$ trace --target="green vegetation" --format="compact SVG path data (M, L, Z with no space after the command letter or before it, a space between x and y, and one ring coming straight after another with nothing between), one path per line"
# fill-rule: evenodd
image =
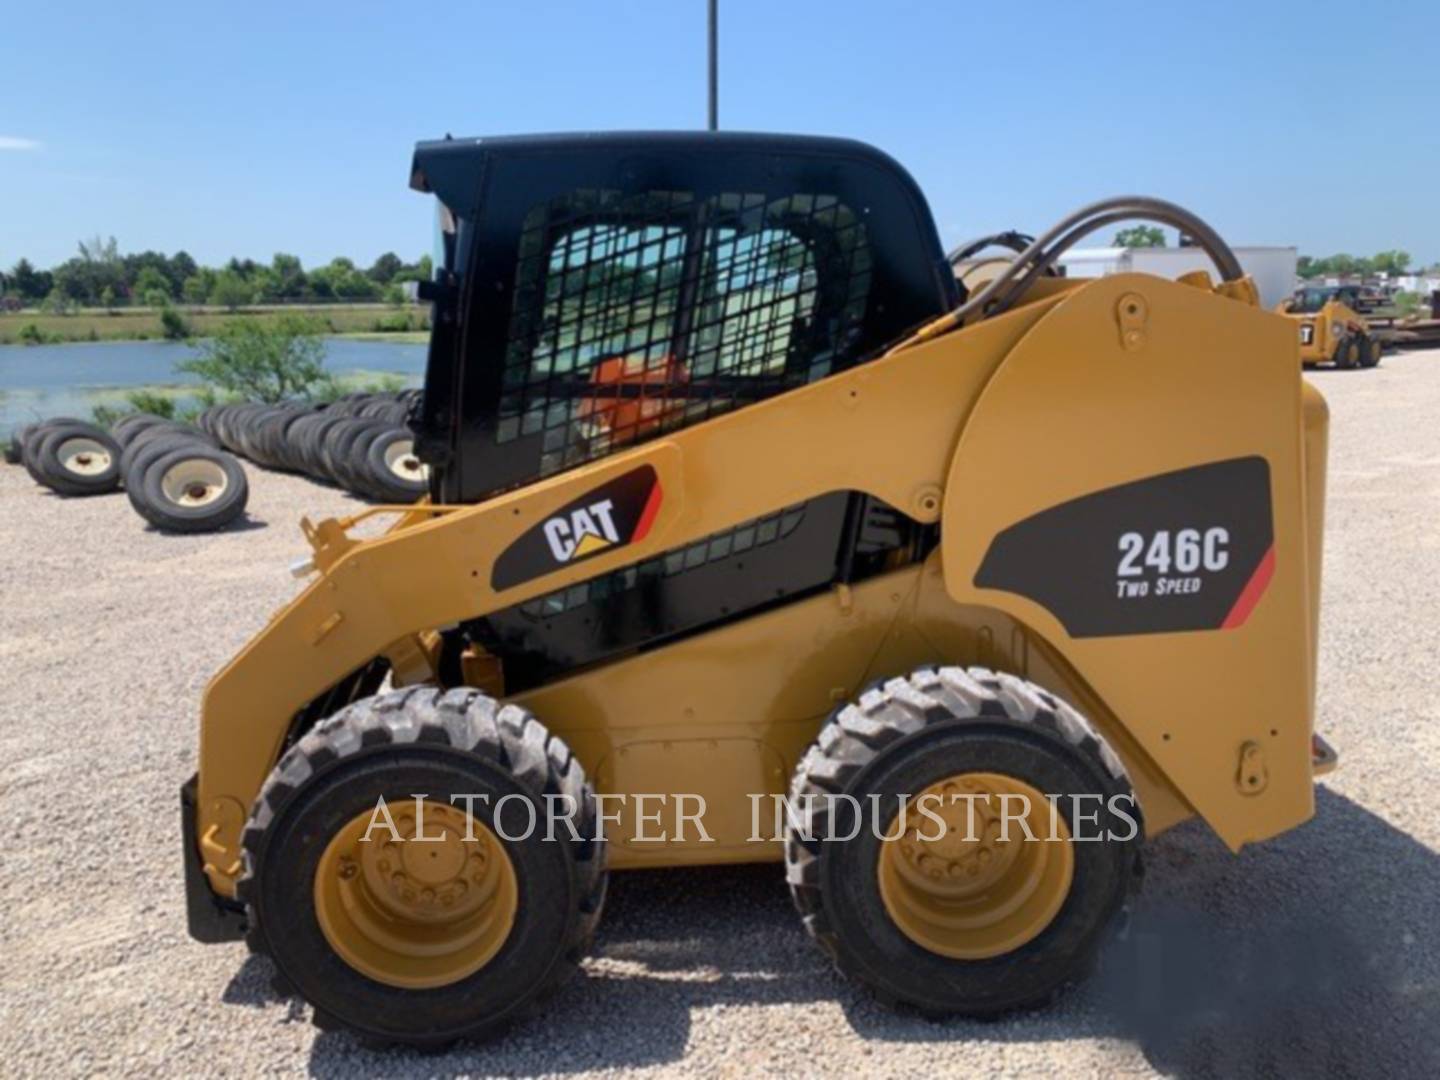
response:
M123 397L129 408L122 408L102 403L93 407L92 414L95 423L108 428L122 417L132 412L141 412L176 420L178 414L184 419L188 419L190 414L179 414L175 396L146 388L128 391Z
M402 300L401 283L428 279L433 272L429 255L407 264L391 251L382 255L364 271L344 256L307 272L296 256L277 252L268 265L234 257L221 268L202 267L184 250L169 256L153 251L121 255L115 238L97 238L79 243L77 255L49 270L40 270L23 257L7 272L0 270L0 299L9 307L40 309L55 313L81 308L123 309L140 305L161 308L178 300L193 306L210 305L235 310L257 304L371 302Z
M20 327L17 337L19 344L34 345L49 344L61 340L51 332L40 327L35 322L31 321Z
M429 340L429 331L421 330L410 332L356 332L337 335L348 340L374 342L387 342L395 344L427 344Z
M396 312L376 319L372 325L371 332L376 334L399 333L409 333L425 328L425 316L406 312Z
M214 404L245 400L242 396L223 393L215 386L186 384L154 384L127 390L116 389L101 391L95 396L96 403L89 407L95 423L108 427L132 412L145 412L184 422L193 422L202 410ZM313 387L308 399L317 402L329 401L351 392L391 392L412 384L412 380L393 373L366 371L354 371L341 375L327 375Z
M339 305L251 306L233 313L211 308L194 309L129 307L118 309L112 314L99 310L83 310L70 306L61 311L47 310L0 313L0 344L22 343L26 325L34 325L35 330L27 333L41 335L34 343L50 343L116 340L160 340L180 331L173 319L179 318L188 332L178 334L182 338L201 338L211 335L225 320L237 318L269 323L285 314L305 315L319 322L327 334L385 335L386 340L426 340L424 333L414 338L414 332L428 330L428 317L423 310L410 309L410 329L387 330L378 324L396 312L384 305L345 304Z
M299 397L311 397L326 390L333 382L324 370L323 325L314 320L286 314L269 324L247 319L230 320L222 324L212 338L203 343L201 356L177 364L179 371L195 374L218 393L243 400L272 403Z
M1114 246L1128 248L1158 248L1167 246L1163 229L1152 225L1136 225L1118 231L1114 238Z
M1394 310L1397 317L1424 316L1428 317L1429 309L1428 298L1419 293L1402 290L1396 293L1391 302L1390 307Z
M1401 250L1381 251L1370 257L1357 257L1343 253L1320 258L1303 255L1298 257L1296 272L1301 279L1309 279L1317 277L1381 274L1396 275L1407 273L1410 269L1411 257L1409 253Z
M191 336L191 331L188 323L178 312L168 306L164 306L160 313L161 328L163 337L168 340L183 340Z

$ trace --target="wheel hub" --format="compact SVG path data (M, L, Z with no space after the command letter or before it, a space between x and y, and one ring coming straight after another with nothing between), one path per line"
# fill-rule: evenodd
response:
M111 457L104 445L92 439L82 438L67 439L58 449L57 456L66 470L74 474L86 476L96 476L104 473L111 465Z
M508 936L518 907L518 893L513 865L492 831L457 807L424 801L418 818L414 802L391 807L394 834L380 817L372 830L372 810L360 814L334 835L321 857L315 880L316 914L328 942L347 964L385 984L411 988L439 987L464 978L488 964Z
M384 457L386 466L395 474L407 480L418 481L428 480L428 467L414 454L413 440L398 440L385 448Z
M982 959L1011 952L1044 931L1063 905L1073 877L1073 851L1067 824L1040 792L1025 782L1002 774L972 772L948 777L927 787L907 806L903 831L897 818L891 821L876 864L882 902L897 927L914 942L937 954L960 959ZM923 807L940 819L939 823L921 812Z
M202 507L212 504L222 496L228 487L228 480L222 467L216 463L204 458L182 460L168 468L160 480L160 487L166 498L178 505L188 507Z

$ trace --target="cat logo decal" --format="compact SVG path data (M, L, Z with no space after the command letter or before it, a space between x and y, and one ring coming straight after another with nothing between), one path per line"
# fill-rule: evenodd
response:
M522 534L497 558L491 577L492 589L507 589L569 565L645 539L659 511L663 495L654 467L647 465L627 472L550 514L544 521Z

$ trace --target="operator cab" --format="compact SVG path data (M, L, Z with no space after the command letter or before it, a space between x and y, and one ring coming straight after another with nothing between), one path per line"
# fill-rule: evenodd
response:
M423 143L415 151L411 187L435 194L441 205L444 264L428 292L436 305L423 404L415 421L418 453L430 466L436 502L477 502L874 359L913 328L951 310L962 297L920 190L894 159L850 140L727 133L652 133L460 139ZM507 680L531 685L625 650L652 644L862 575L885 553L919 544L922 530L902 514L858 493L838 492L744 522L695 545L477 621L469 632L506 663ZM824 453L824 447L796 446L796 455Z

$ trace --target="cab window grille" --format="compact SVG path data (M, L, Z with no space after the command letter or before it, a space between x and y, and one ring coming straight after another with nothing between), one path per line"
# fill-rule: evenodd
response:
M516 283L505 348L496 436L497 444L535 455L534 464L508 474L531 479L547 476L644 440L822 377L856 362L871 284L871 256L863 221L830 195L796 195L779 199L736 193L698 200L684 191L635 194L582 189L534 207L526 216L519 243Z

